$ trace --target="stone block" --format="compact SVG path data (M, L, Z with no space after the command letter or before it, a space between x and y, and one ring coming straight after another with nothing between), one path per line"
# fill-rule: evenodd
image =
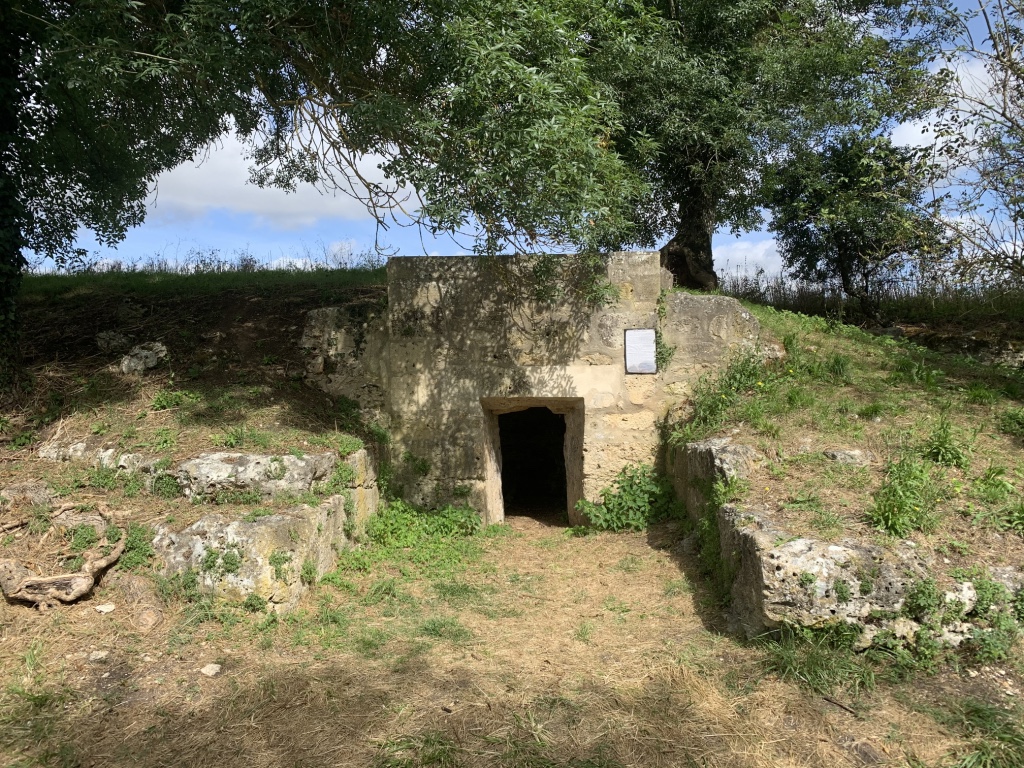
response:
M345 535L347 515L344 496L332 496L318 507L302 506L251 521L231 520L217 514L206 516L179 533L159 528L153 543L165 577L179 576L190 570L197 574L201 590L217 598L240 601L253 594L268 601L272 610L283 611L294 608L307 589L301 578L304 564L318 579L334 568L338 551L351 545Z
M255 490L265 495L288 493L298 494L312 490L315 484L328 479L337 461L335 453L308 454L300 458L292 455L277 456L239 453L220 452L200 455L179 465L175 474L186 497L203 496L226 490Z

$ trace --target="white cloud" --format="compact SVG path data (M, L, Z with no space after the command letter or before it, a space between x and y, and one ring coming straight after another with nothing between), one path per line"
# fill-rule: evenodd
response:
M769 274L781 272L782 264L774 238L766 238L758 240L741 239L715 243L713 250L716 270L721 274L727 273L752 274L760 269Z
M362 203L344 194L326 194L309 185L302 185L293 193L271 188L265 189L248 182L249 162L245 159L245 147L233 135L193 162L186 163L159 176L149 203L151 219L158 223L175 223L199 219L216 210L253 216L258 224L275 229L294 230L313 226L323 219L365 220L372 218ZM360 172L372 181L381 182L385 178L376 166L380 159L368 157L359 164Z

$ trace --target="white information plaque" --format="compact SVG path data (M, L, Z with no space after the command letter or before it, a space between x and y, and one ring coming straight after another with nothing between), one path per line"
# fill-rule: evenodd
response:
M656 333L654 329L626 329L625 334L625 365L627 374L657 374L656 349Z

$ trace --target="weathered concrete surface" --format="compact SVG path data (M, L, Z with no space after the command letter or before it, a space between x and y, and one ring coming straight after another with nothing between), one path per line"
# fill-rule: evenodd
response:
M179 533L160 528L153 543L158 557L163 563L163 574L168 577L182 574L190 569L198 575L200 588L215 597L239 601L250 595L256 595L268 601L272 610L283 611L293 608L309 586L302 581L303 566L318 579L334 567L337 552L351 545L345 534L346 522L354 511L347 510L344 495L332 496L318 507L301 506L249 522L242 520L231 521L219 514L206 516Z
M267 455L225 452L203 454L181 463L176 470L176 475L185 497L191 497L212 495L220 491L241 490L255 490L266 496L287 493L299 494L311 490L315 484L327 480L337 462L336 453L308 454L300 458L292 455Z
M671 454L668 470L694 524L709 516L721 547L721 572L727 575L731 613L738 626L750 638L786 624L815 628L838 620L862 627L860 642L865 648L879 632L887 631L901 639L913 639L922 625L911 618L899 615L907 596L916 583L929 577L931 563L906 541L885 548L866 541L849 539L831 544L808 537L796 537L773 523L770 510L723 505L715 508L705 493L716 481L744 477L759 456L753 448L731 444L727 439L713 439L681 446ZM943 596L947 605L959 604L962 615L974 607L976 593L971 582L962 582ZM943 625L939 640L955 646L971 636L974 626L963 620ZM990 577L1004 584L1012 593L1024 587L1024 574L1015 568L992 569Z
M382 410L392 432L393 481L398 491L414 502L436 505L458 497L483 510L487 523L504 518L496 414L540 406L565 415L567 424L564 452L569 483L566 505L571 514L578 498L597 499L625 464L654 463L659 446L657 423L688 398L697 379L726 362L738 350L761 343L758 322L733 298L662 292L669 286L657 252L609 254L598 274L616 288L617 298L602 307L589 304L582 289L592 273L584 260L573 258L395 258L388 265L388 306L382 320L356 321L338 307L309 312L302 344L307 353L307 378L314 384ZM664 367L655 375L626 375L624 363L624 331L631 328L656 328L660 333ZM538 272L562 293L553 297L537 296L534 288Z

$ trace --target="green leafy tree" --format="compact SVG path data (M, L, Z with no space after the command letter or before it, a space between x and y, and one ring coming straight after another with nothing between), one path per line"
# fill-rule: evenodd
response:
M782 164L771 174L768 201L772 214L771 229L776 233L780 253L788 270L800 279L821 282L838 280L847 295L857 300L863 313L873 319L878 317L880 292L889 282L905 278L921 258L932 258L949 248L942 226L930 214L924 200L927 170L912 151L892 144L887 138L850 134L837 139L818 151L802 150Z
M304 181L355 194L385 224L396 212L408 213L433 230L468 233L486 253L506 247L538 249L553 243L589 248L622 240L644 181L621 160L613 136L624 134L614 91L593 78L588 65L594 51L630 59L661 20L641 6L593 0L541 0L527 5L511 0L362 0L358 2L291 0L170 0L13 0L0 8L0 152L4 157L0 210L0 377L8 386L13 377L16 342L15 296L27 249L62 260L75 257L75 235L83 226L112 243L143 218L147 190L158 173L189 158L220 135L233 131L250 145L255 183L291 188ZM359 169L367 157L376 157L389 182L370 182ZM650 143L640 136L628 140L633 155L643 157Z
M641 59L605 60L594 66L614 86L621 102L625 136L647 136L659 148L653 161L646 155L630 156L632 144L620 141L620 151L647 181L651 192L634 208L635 242L650 246L668 234L671 238L661 252L666 266L684 286L713 289L717 283L711 244L712 234L723 225L737 231L762 225L762 179L774 158L799 148L819 145L825 135L853 126L882 130L923 113L938 95L941 83L927 72L926 59L935 48L934 32L917 24L914 5L896 0L783 0L656 0L667 24L648 39Z

